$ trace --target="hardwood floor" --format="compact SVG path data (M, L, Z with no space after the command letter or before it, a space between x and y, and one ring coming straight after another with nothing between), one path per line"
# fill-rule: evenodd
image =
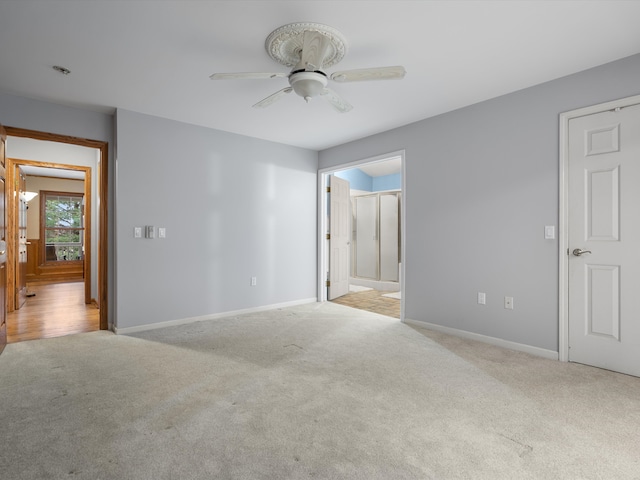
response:
M401 315L401 303L399 299L391 298L383 296L388 292L373 290L358 292L351 292L341 297L331 300L336 303L355 308L381 314L399 319Z
M94 305L88 305L84 303L84 282L68 282L66 283L36 283L28 285L28 292L37 294L28 298L22 308L7 315L7 337L8 343L13 343L28 340L57 337L77 333L99 330L99 309Z

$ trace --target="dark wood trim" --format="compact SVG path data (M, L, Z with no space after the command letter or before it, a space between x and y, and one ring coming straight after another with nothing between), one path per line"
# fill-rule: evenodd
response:
M83 267L83 262L61 262L58 264L51 264L43 265L40 260L42 248L40 238L27 239L27 256L26 275L28 284L56 281L83 281L84 276Z
M7 136L11 136L71 144L95 148L100 151L100 156L98 169L98 190L100 199L99 218L98 263L98 304L100 311L100 329L108 330L108 241L108 142L50 133L14 127L5 127ZM90 182L85 182L85 192L88 184L90 190Z
M91 211L91 167L21 159L7 158L8 178L11 177L9 185L16 185L18 167L24 165L81 171L85 174L84 191L87 212L85 212L87 224L91 225L92 220ZM17 252L15 245L17 245L17 219L16 215L18 205L13 194L11 199L7 199L7 226L8 238L16 238L16 242L13 248L8 248L8 255L13 255L7 258L16 258ZM91 234L90 229L84 231L88 234L85 240L85 255L83 261L83 269L85 277L85 303L91 303L91 257L92 253L91 244ZM8 282L14 282L8 284L8 295L15 295L15 285L17 273L14 266L10 264L7 272ZM12 312L19 307L9 297L8 308L8 312ZM41 225L43 212L41 208ZM44 259L40 259L41 263L45 263Z
M107 142L82 138L45 132L20 128L5 126L6 135L10 136L28 138L39 140L51 141L58 143L64 143L90 147L102 150L103 147L106 148L108 144Z
M5 198L6 226L6 241L7 259L6 266L7 288L7 314L15 310L15 299L16 271L15 264L18 250L17 245L18 240L17 235L17 220L16 216L17 210L16 198L18 186L15 174L16 169L11 158L6 158L5 162L6 168L5 173L6 179L5 186L6 200Z
M90 169L85 172L84 192L85 206L85 211L84 211L86 223L90 226L84 230L85 236L85 253L83 257L84 261L84 273L85 277L91 278L92 270L91 259L92 251L91 247L92 243L92 233L93 217L91 213L92 211L92 201L91 188L92 180L91 176L92 170ZM85 303L90 304L92 299L91 292L91 282L85 282Z
M28 177L33 178L43 178L55 180L61 180L71 182L84 182L84 180L82 179L68 178L53 176L30 175L29 175L25 175Z
M6 132L4 127L0 123L0 178L0 213L0 238L8 244L6 236L6 200L8 196L6 186L5 159L5 154ZM0 262L0 354L3 351L7 342L7 310L6 306L7 296L6 261Z
M107 289L108 283L108 181L108 145L105 141L100 148L100 165L97 182L100 195L99 222L100 226L98 244L98 270L97 274L98 278L98 295L97 304L99 308L100 316L100 329L105 330L109 329L108 322L108 293Z

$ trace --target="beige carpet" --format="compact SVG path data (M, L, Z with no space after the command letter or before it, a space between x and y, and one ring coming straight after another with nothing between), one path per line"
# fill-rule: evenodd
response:
M328 303L309 305L121 336L100 332L9 345L0 358L0 478L11 479L381 479L640 479L640 379L580 365L561 363L409 327L391 318Z

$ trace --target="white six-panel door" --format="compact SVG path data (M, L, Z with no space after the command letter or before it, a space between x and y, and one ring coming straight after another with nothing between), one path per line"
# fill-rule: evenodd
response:
M329 268L329 280L328 299L331 300L349 293L349 275L350 263L349 259L350 243L350 220L349 216L351 211L350 204L350 185L348 181L331 174L330 179L330 213Z
M568 169L568 286L569 360L633 375L640 376L640 106L636 105L571 119L568 131L569 164Z

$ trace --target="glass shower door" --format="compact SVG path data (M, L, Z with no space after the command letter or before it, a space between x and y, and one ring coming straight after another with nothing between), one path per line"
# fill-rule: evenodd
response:
M376 195L366 196L356 197L355 219L356 241L356 260L355 271L357 277L374 279L378 280L378 199Z

